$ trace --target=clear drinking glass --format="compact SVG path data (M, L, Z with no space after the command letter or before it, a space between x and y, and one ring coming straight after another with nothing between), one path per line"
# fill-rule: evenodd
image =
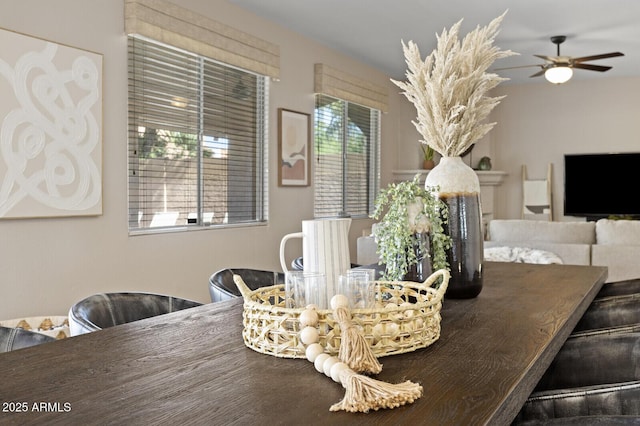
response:
M285 306L289 308L302 308L310 304L316 305L318 309L327 309L325 278L324 274L320 273L301 271L287 271L285 275L285 297L286 299Z
M319 309L329 309L329 301L327 295L327 291L325 278L325 274L319 273L305 273L303 278L304 296L304 306L297 305L297 307L303 307L311 304L316 306Z
M363 274L367 275L369 282L374 282L376 277L376 271L375 269L365 268L357 267L359 268L349 269L347 272L348 275L356 274Z
M296 297L295 295L296 281L298 277L302 277L303 271L294 270L292 271L286 271L285 276L285 308L296 308Z
M375 307L375 270L371 269L351 269L344 275L339 276L338 293L346 296L349 301L350 308L355 309L367 309Z

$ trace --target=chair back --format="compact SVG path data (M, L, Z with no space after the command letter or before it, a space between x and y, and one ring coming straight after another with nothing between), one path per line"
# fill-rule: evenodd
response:
M19 328L13 328L0 326L0 352L8 352L14 350L20 349L54 341L57 339L40 333L33 332Z
M535 424L597 425L640 424L640 358L637 351L640 346L640 332L609 331L605 333L599 332L570 337L563 346L518 414L512 425L531 425Z
M574 333L589 330L608 329L629 326L636 324L640 324L640 293L598 298L593 301L574 329Z
M101 293L90 296L73 305L69 312L69 323L72 336L144 319L202 305L198 302L160 294L132 292L124 292L120 293Z
M251 291L262 287L275 285L284 283L284 274L278 272L241 268L234 268L232 269L223 269L212 274L209 280L209 289L212 302L217 302L227 300L241 296L240 292L237 287L233 279L234 274L240 275Z

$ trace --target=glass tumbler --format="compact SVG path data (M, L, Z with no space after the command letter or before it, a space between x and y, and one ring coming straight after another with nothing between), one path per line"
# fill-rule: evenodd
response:
M310 304L316 305L318 309L327 309L325 278L324 274L320 273L301 271L287 271L285 275L285 295L286 301L285 306L288 308L303 308Z
M353 309L369 309L375 307L375 278L375 270L369 269L355 270L351 269L346 274L339 277L338 293L346 296L349 302L349 307Z

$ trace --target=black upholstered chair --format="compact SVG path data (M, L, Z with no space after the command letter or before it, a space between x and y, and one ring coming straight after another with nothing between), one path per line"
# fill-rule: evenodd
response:
M135 292L124 292L120 293L101 293L90 296L74 304L69 311L69 318L70 334L74 336L114 326L144 319L202 305L202 303L166 295Z
M13 328L0 326L0 352L8 352L14 350L25 348L57 340L53 337L19 328Z
M593 301L574 329L573 333L602 329L606 329L626 327L632 327L636 325L640 325L640 293L622 295L598 298Z
M294 270L304 270L304 266L303 257L300 256L292 260L291 264L291 268ZM352 263L350 265L351 268L355 268L359 266L364 266Z
M223 269L212 274L209 280L209 289L212 302L217 302L227 300L241 296L240 292L237 287L233 279L234 274L240 275L250 290L256 290L261 287L271 286L277 284L284 284L284 274L279 272L240 268L234 268L232 269Z
M640 333L613 332L606 334L598 333L569 338L543 376L515 419L514 424L638 424L640 413Z
M291 268L294 270L300 270L300 271L304 270L303 259L302 257L298 257L294 259L293 259L291 263Z
M596 296L596 299L606 297L625 295L634 294L640 294L640 279L632 279L629 280L607 283L604 284L599 292Z
M619 416L596 415L592 416L582 416L568 417L544 420L532 420L516 423L520 426L633 426L640 426L640 417L636 416Z

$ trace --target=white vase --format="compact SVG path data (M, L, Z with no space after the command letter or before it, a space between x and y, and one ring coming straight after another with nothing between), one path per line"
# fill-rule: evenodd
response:
M480 202L480 184L476 173L462 161L462 157L443 157L435 168L428 173L425 183L427 189L438 187L436 194L448 207L447 223L444 225L445 233L450 236L452 245L447 251L447 258L451 274L446 296L452 298L474 298L481 292L483 283L482 274L483 248L482 213Z

